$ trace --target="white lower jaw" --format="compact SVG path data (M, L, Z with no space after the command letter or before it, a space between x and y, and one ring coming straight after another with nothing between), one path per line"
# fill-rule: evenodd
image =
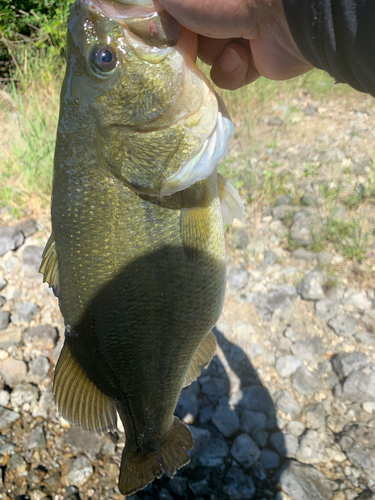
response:
M136 18L149 16L151 14L158 12L162 9L159 3L151 0L105 0L107 1L100 0L80 0L84 3L88 5L93 9L109 17L116 19Z

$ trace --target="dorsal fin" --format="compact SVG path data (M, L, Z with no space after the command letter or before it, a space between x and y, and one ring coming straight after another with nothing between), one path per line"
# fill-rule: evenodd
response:
M110 398L103 393L98 388L88 377L72 353L68 345L65 343L56 366L53 390L60 414L67 420L72 423L76 424L85 430L94 431L100 435L117 429L117 416L115 406Z
M218 173L218 186L219 198L221 203L222 211L223 224L232 224L234 218L239 219L237 220L242 221L244 216L244 206L242 201L237 191L230 182Z
M216 352L217 346L217 341L215 336L213 332L211 331L200 344L196 352L185 377L184 383L184 387L189 385L199 377L201 373L200 366L203 366L203 368L207 368L209 364Z
M42 256L42 261L39 270L39 272L43 274L43 282L46 282L50 285L48 286L53 288L55 295L58 295L59 285L59 272L58 267L57 256L55 246L55 240L53 232L52 232L44 250Z

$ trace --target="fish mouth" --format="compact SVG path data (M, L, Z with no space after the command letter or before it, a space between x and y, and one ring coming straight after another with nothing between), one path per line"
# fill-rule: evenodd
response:
M120 19L147 17L156 13L163 11L164 9L158 1L158 0L82 0L80 1L93 9L109 17Z

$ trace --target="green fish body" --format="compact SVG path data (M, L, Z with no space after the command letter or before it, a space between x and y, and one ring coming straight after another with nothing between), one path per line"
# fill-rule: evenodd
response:
M92 3L76 2L72 9L68 31L67 69L61 95L61 107L56 145L52 203L52 234L44 252L41 271L58 296L66 327L65 342L55 371L54 394L62 416L85 429L101 434L116 429L117 412L123 422L126 438L120 473L119 487L122 494L130 495L162 475L163 469L171 477L190 460L186 451L194 446L191 431L173 414L182 388L200 376L200 365L207 366L215 352L216 340L211 331L221 312L225 288L225 263L222 206L231 213L241 211L239 199L231 186L216 173L215 164L224 153L216 143L220 135L229 136L227 119L220 116L216 96L190 60L189 36L164 12L150 14L150 1L108 4L109 14ZM211 161L210 171L200 172Z

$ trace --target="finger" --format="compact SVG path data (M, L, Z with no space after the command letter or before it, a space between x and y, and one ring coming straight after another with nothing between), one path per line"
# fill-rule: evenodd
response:
M217 61L226 48L230 43L234 41L234 38L226 39L221 39L211 38L199 35L198 40L198 55L201 60L205 63L211 66Z
M234 90L254 81L260 76L253 63L249 42L243 40L230 43L219 57L213 64L210 75L214 83L221 88L230 90Z

